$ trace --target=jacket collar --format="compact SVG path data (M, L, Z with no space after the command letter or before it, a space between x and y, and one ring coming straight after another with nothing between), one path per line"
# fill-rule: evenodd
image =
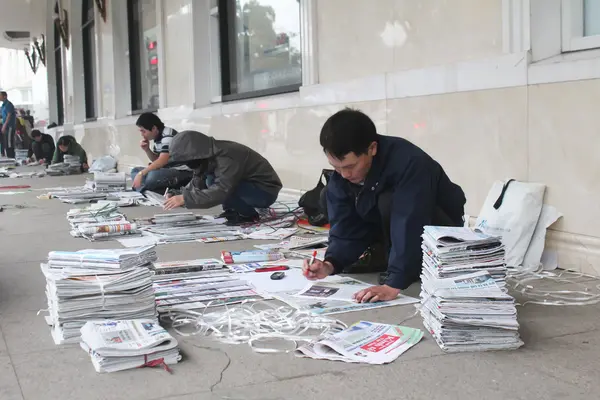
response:
M384 145L384 141L381 135L378 135L377 144L378 142L377 154L373 158L372 164L364 183L364 187L374 190L374 189L378 184L384 169L385 162L387 157L387 146Z

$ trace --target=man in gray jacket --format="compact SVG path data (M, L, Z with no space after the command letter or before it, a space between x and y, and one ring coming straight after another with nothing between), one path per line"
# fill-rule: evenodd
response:
M255 208L268 208L275 202L282 187L281 181L270 163L257 152L244 145L231 141L219 140L195 131L184 131L173 137L170 147L170 160L168 166L186 165L195 172L191 182L181 190L181 194L169 192L164 208L168 210L179 207L207 209L222 204L224 211L222 215L232 224L248 223L257 221L259 216Z

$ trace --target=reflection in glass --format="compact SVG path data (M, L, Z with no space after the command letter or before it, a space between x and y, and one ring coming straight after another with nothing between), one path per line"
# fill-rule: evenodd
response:
M130 59L132 63L136 63L136 69L132 71L132 97L133 107L136 111L143 110L153 110L159 108L158 65L159 60L157 50L158 44L157 30L158 32L158 24L156 10L156 0L131 0L131 16L130 25L131 44Z
M232 78L232 92L241 93L275 88L285 86L301 84L300 24L300 15L299 2L295 0L237 0L235 14L235 66Z
M596 0L584 0L584 36L589 36L600 35L600 1Z

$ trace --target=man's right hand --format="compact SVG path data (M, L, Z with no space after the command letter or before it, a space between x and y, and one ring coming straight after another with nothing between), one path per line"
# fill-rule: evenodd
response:
M325 261L315 260L311 265L309 260L304 260L303 269L303 274L307 279L312 280L324 279L326 277L334 273L334 269L333 265L329 262Z
M140 147L145 151L149 150L149 141L145 139L142 139L140 142Z

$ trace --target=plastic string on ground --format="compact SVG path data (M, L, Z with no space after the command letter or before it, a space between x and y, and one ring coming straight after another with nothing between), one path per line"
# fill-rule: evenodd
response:
M595 282L585 282L575 281L578 279L587 278L598 281L597 277L566 269L553 271L544 270L540 263L536 268L526 269L509 269L508 282L513 290L525 296L526 300L521 305L533 304L553 306L567 306L592 305L600 303L600 284L593 286ZM554 290L546 288L540 288L539 285L545 281L549 281L558 284L567 284L581 287L581 290Z
M174 330L180 335L185 336L201 335L228 344L248 344L256 353L286 353L298 349L298 342L310 342L327 335L333 334L347 328L343 322L326 317L314 315L309 312L301 311L285 306L278 306L262 301L256 302L246 301L240 305L229 307L225 306L224 310L205 313L211 303L201 313L188 310L177 310L165 314L160 318L170 321ZM279 341L285 344L284 348L268 345L274 341ZM263 304L264 308L259 310L259 306Z

